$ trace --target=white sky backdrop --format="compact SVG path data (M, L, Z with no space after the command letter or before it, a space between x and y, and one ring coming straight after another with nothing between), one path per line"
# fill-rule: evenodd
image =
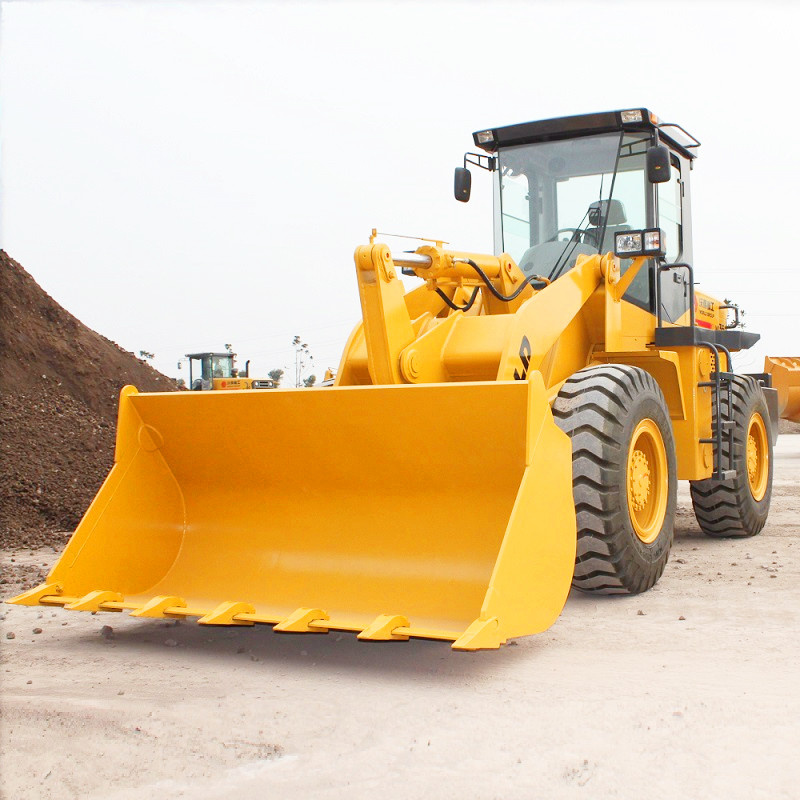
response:
M644 106L686 127L704 143L693 176L696 273L702 290L742 303L749 329L762 332L763 344L738 359L738 367L760 371L764 353L800 355L800 268L793 253L800 238L800 172L797 37L800 3L613 3L167 2L3 2L0 63L2 187L1 244L52 296L83 322L130 350L155 352L155 366L174 377L179 356L231 343L256 376L278 366L293 374L293 334L309 342L318 376L337 363L346 337L359 315L352 253L372 229L442 238L459 250L493 251L489 176L474 170L473 199L467 206L452 200L452 171L472 144L471 131L517 122L586 112ZM414 242L387 240L403 250Z

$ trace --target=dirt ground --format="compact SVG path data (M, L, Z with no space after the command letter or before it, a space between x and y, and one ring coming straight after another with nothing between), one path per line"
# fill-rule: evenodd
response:
M99 800L309 798L371 797L394 798L797 798L800 773L797 751L800 713L800 436L783 436L777 447L772 514L762 534L750 540L710 540L700 533L692 516L687 486L681 485L677 535L670 563L658 586L643 596L616 598L571 595L562 617L550 631L493 652L463 654L437 642L363 643L347 634L281 636L266 628L201 628L195 624L137 620L125 614L91 614L1 605L2 797L7 798L87 798ZM52 548L3 551L3 599L13 594L24 578L57 558Z

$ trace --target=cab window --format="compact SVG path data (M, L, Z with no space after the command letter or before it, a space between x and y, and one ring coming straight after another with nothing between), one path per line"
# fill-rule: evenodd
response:
M682 188L680 170L673 161L671 168L671 177L670 181L658 184L658 197L659 227L664 231L666 247L666 263L674 263L680 260L682 248L682 236L681 198Z

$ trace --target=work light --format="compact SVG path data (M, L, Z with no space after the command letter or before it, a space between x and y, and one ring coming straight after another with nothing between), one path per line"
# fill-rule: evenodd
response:
M665 256L664 241L664 235L660 228L655 229L623 231L615 233L615 255L622 258L627 258L639 256Z

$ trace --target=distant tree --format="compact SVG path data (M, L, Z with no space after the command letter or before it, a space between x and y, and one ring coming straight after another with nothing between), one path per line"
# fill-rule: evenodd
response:
M303 380L303 387L312 387L316 382L316 375L312 374Z
M268 372L268 377L272 379L277 387L284 376L284 369L274 369Z
M150 351L140 350L139 353L140 357L144 359L151 360L155 358L155 357L154 353L148 352Z
M301 337L296 335L292 341L292 345L295 350L295 388L306 384L302 377L304 369L313 362L313 358L310 352L308 344L302 341Z

